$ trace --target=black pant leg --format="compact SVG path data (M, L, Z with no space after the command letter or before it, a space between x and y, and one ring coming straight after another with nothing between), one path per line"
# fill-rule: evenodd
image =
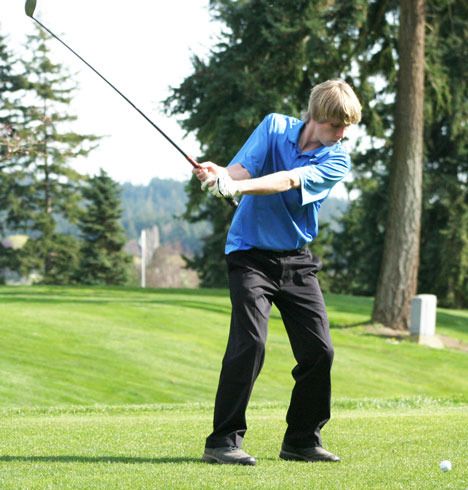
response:
M265 264L257 258L254 250L246 252L235 252L227 257L232 310L230 332L226 352L223 360L215 404L213 431L206 441L206 447L220 447L233 445L241 447L247 427L245 414L254 383L263 365L268 322L274 285L264 270Z
M290 341L297 364L292 372L295 382L287 415L287 428L284 439L285 443L298 447L322 446L320 430L330 418L331 387L330 374L334 352L330 336L329 325L322 293L315 273L321 267L308 251L301 255L288 258L285 268L283 284L274 301L281 313Z

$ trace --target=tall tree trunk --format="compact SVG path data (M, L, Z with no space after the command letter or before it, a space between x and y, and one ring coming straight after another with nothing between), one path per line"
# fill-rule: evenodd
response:
M389 207L382 264L378 282L373 314L373 321L381 323L395 329L408 329L410 302L416 292L419 257L422 196L423 128L424 74L425 0L400 0L399 55L399 71L396 104L394 147L390 175L389 198Z

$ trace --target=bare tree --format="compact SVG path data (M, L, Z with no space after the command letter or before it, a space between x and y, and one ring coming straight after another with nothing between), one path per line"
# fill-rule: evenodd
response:
M147 283L148 287L159 288L195 288L199 286L199 280L196 272L187 268L187 265L183 257L181 247L173 244L174 245L164 245L160 246L155 250L151 260L147 268Z
M392 162L390 171L389 204L383 258L378 282L373 314L373 321L381 323L395 329L408 329L410 302L416 292L419 260L422 196L423 130L424 77L425 4L425 0L400 0L399 53L399 69L396 104L394 144Z

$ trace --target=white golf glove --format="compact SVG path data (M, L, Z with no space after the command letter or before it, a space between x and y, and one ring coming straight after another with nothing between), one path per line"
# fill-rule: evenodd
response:
M216 181L218 176L212 175L211 176L201 183L201 189L202 191L206 191L209 190L210 186L212 186Z
M236 181L232 180L228 175L224 175L216 178L214 184L208 187L208 191L214 196L220 198L232 198L240 194Z

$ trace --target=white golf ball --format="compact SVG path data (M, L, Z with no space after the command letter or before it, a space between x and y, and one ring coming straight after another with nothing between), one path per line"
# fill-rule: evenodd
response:
M439 466L442 471L446 472L451 470L452 469L452 465L450 461L448 460L444 460L440 462Z

